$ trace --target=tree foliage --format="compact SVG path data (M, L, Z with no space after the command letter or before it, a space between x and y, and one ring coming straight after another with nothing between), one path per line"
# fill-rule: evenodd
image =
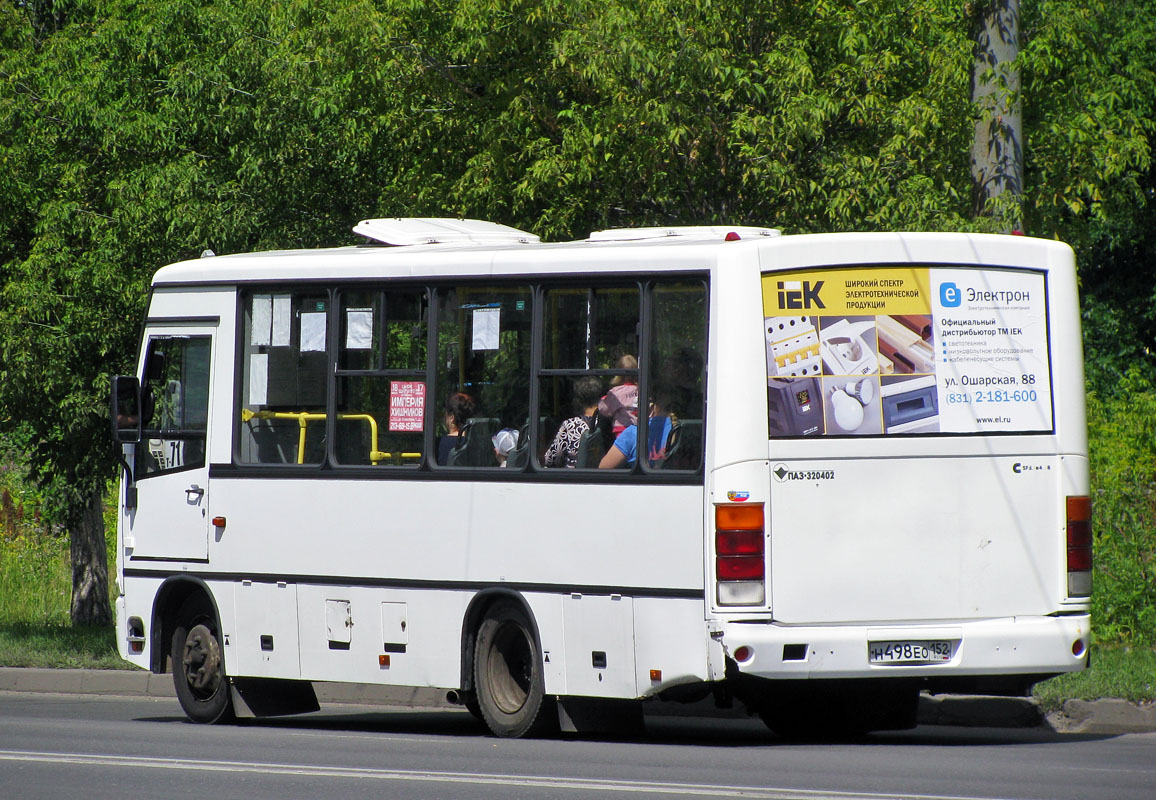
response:
M348 242L351 224L368 216L463 215L505 222L556 239L610 226L722 222L772 225L791 232L863 229L996 229L996 219L972 217L968 151L979 110L971 103L972 22L988 0L963 5L947 0L860 1L710 0L459 0L455 2L298 0L0 0L0 436L22 426L36 475L48 482L71 531L115 469L105 432L106 376L131 369L150 274L162 264L197 254ZM1093 377L1106 395L1130 365L1153 366L1148 347L1156 330L1152 281L1154 183L1150 147L1156 121L1156 0L1023 0L1021 69L1025 164L1023 211L1028 232L1073 242L1081 256Z
M1120 393L1129 399L1125 404L1091 393L1088 406L1089 432L1095 446L1091 449L1092 469L1095 476L1093 499L1097 534L1094 607L1098 636L1106 640L1117 639L1151 646L1156 645L1156 388L1136 369L1124 377Z

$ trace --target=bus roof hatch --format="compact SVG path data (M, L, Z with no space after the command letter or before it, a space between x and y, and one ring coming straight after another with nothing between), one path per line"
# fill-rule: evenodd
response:
M753 238L778 236L781 232L777 229L749 226L672 226L668 227L626 228L610 229L592 232L587 241L596 242L632 241L669 238L673 237L710 240L717 239Z
M538 236L502 224L470 219L430 218L380 218L363 220L353 228L353 232L376 242L393 246L428 244L500 244L537 243L541 240Z

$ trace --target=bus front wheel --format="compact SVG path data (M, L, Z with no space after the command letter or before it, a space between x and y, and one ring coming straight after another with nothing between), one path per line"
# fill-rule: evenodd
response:
M502 737L516 738L547 733L557 726L557 716L552 700L546 697L544 689L543 660L534 636L531 622L521 606L511 602L499 602L487 612L478 630L474 660L476 700L483 719L494 735Z
M233 720L233 709L229 686L226 679L218 626L214 610L206 597L200 594L189 597L182 605L178 613L172 643L171 657L175 690L182 709L192 722L209 724Z

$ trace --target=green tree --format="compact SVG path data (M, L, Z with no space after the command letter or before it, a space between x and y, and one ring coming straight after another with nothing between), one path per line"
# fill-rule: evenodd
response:
M988 0L973 7L973 34L975 41L975 58L972 75L972 97L978 112L971 152L971 165L976 216L995 213L1003 219L1008 230L1018 229L1021 222L1020 204L1023 191L1023 140L1021 83L1018 59L1020 44L1019 24L1020 0Z
M112 1L73 4L49 26L33 4L0 4L0 120L0 276L0 434L27 429L32 473L48 490L57 517L70 534L74 579L72 618L77 623L104 623L110 619L100 503L115 466L106 420L108 375L130 370L151 272L163 263L195 255L205 248L250 249L285 243L312 245L331 238L374 201L383 126L388 127L389 108L374 108L389 80L388 63L373 73L376 86L358 86L361 62L372 63L382 43L378 16L367 6L299 3L272 8L256 3L169 2L142 4Z
M603 0L464 0L440 6L414 0L295 0L274 4L243 0L0 0L0 436L20 425L31 441L32 470L47 484L77 548L76 620L100 620L97 500L115 469L105 423L107 376L131 369L151 272L165 263L200 254L345 242L359 217L460 215L493 219L558 239L609 226L721 222L775 225L789 232L859 229L1001 229L999 218L973 216L968 152L981 111L971 98L973 12L947 0L773 2L746 0ZM1020 72L1024 129L1023 220L1028 232L1072 241L1080 253L1090 337L1112 380L1134 361L1152 364L1146 347L1156 329L1151 279L1154 188L1150 148L1156 116L1155 0L1021 0Z

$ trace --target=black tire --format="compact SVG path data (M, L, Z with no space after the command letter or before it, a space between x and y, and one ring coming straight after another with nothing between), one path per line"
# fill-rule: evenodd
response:
M542 735L557 730L557 715L554 700L545 696L542 655L537 644L529 618L520 605L507 601L500 601L488 610L478 630L475 649L474 668L476 699L483 721L496 736L511 738Z
M462 704L471 715L479 722L485 723L485 719L481 711L477 698L476 693L472 692L464 692L462 695Z
M218 625L212 604L203 594L194 594L183 603L177 615L172 644L171 659L175 690L182 709L192 722L207 724L229 722L235 718L230 690L226 676Z

